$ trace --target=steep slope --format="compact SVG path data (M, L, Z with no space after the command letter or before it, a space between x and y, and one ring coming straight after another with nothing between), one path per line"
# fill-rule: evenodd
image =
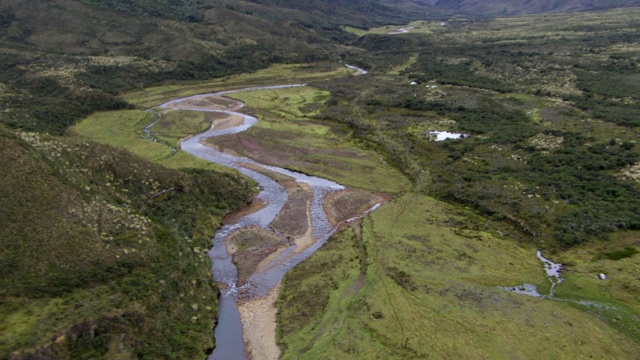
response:
M210 276L210 263L206 255L213 232L226 212L247 202L252 194L248 185L235 177L208 172L185 172L166 169L114 148L89 142L40 136L34 133L21 133L19 137L0 129L0 164L3 168L0 216L0 291L2 302L1 311L0 352L2 358L54 358L103 357L113 351L124 357L175 358L201 357L212 345L217 291Z

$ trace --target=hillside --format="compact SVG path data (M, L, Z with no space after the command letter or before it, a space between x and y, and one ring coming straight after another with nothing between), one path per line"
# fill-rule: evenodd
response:
M371 70L365 78L347 78L315 84L333 95L319 118L348 126L361 145L379 152L413 181L413 189L332 238L327 245L286 276L278 303L278 336L284 359L309 358L551 358L568 359L593 357L634 359L640 348L640 250L639 125L639 8L476 20L458 15L445 25L434 21L417 21L401 26L384 26L366 31L350 29L361 37L354 43L367 51L352 54L348 61ZM561 282L550 295L551 277L545 276L535 250L562 264ZM523 291L528 285L540 291L541 298L505 292L503 283ZM437 142L436 132L454 136Z
M212 347L216 289L210 281L210 263L206 255L210 238L228 209L238 207L250 200L251 193L247 184L234 177L205 171L175 171L155 165L119 149L80 140L43 136L33 133L13 134L1 129L2 205L0 211L2 258L0 273L2 331L0 337L1 358L73 358L89 356L102 357L115 350L133 357L162 357L191 358ZM159 338L172 340L158 342Z
M115 98L120 93L163 83L217 78L243 72L250 72L273 63L305 62L340 59L346 49L343 44L356 38L339 27L344 24L360 27L367 27L387 23L400 23L424 15L390 9L382 5L373 6L370 1L350 2L317 1L304 3L289 1L270 2L226 1L179 2L117 1L49 1L11 0L0 3L0 93L3 110L0 114L0 121L14 128L61 133L72 123L94 111L127 108L127 104Z
M579 0L490 0L432 0L431 5L438 9L476 15L510 16L528 14L576 12L602 10L615 8L640 6L640 1L634 0L619 0L615 1L603 0L591 0L589 1Z

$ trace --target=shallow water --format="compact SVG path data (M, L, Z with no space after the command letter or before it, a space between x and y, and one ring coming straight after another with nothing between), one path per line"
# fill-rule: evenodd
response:
M368 74L368 71L358 67L352 65L346 64L345 66L348 68L355 70L360 74L363 75Z
M562 264L555 263L543 257L541 251L537 251L536 255L542 263L547 276L552 284L549 295L541 295L538 291L536 286L531 284L524 284L516 286L498 286L498 288L504 290L524 295L536 297L545 297L554 298L553 294L555 287L563 281L560 275L560 271L562 268Z
M542 297L542 295L538 293L537 288L535 285L525 283L521 285L517 286L507 287L509 286L500 286L497 288L504 290L516 293L518 294L531 296L536 297Z
M434 138L435 141L443 141L449 139L461 139L467 137L467 135L459 133L453 133L445 131L431 131L430 130L429 135Z

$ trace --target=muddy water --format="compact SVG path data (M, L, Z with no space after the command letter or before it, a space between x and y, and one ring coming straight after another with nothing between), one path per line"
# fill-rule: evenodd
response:
M247 158L234 156L217 151L201 143L208 138L245 131L257 122L256 118L236 111L214 110L204 107L193 106L189 103L197 102L201 98L224 95L237 92L302 86L306 84L287 85L249 88L193 96L172 100L161 105L160 108L176 108L193 111L219 112L243 117L244 121L242 125L221 130L211 129L181 142L181 149L193 155L237 170L257 182L262 190L256 198L266 205L260 210L240 218L235 224L226 225L219 229L213 240L213 247L209 253L212 263L213 278L219 283L221 291L219 310L219 322L215 330L216 348L208 359L246 359L245 347L242 326L237 305L238 300L266 296L280 281L288 271L315 252L337 230L331 224L323 208L324 197L330 192L345 188L334 182L276 167L264 165ZM282 174L309 185L314 193L311 206L312 232L315 243L299 252L294 245L285 250L268 264L261 272L252 274L245 285L238 287L238 271L226 249L225 240L231 234L241 229L252 226L268 227L278 214L287 201L287 190L272 179L251 169L256 167ZM150 127L145 131L150 135Z

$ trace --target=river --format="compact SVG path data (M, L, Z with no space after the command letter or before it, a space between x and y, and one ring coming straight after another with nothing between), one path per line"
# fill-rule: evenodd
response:
M306 84L292 84L286 85L255 87L192 96L168 101L158 107L162 109L178 108L184 110L225 113L231 116L240 116L243 120L241 125L218 130L214 127L204 132L181 141L181 150L203 159L235 169L258 183L261 190L255 200L261 202L264 206L254 212L237 219L233 224L224 225L216 232L209 255L212 262L213 279L219 284L220 294L218 323L215 331L216 347L207 359L247 359L241 316L238 310L238 303L247 299L264 298L278 285L286 273L321 247L337 228L329 220L323 206L325 197L328 193L344 189L343 186L332 181L272 166L261 164L248 158L233 156L216 150L202 144L205 140L213 137L238 133L247 130L258 121L255 117L232 110L222 110L198 105L206 100L237 92L306 86ZM286 189L271 178L262 174L267 171L274 172L308 185L313 195L309 208L312 243L302 249L292 244L250 276L244 285L238 287L238 270L232 260L232 256L228 253L225 240L237 231L251 227L267 229L282 209L288 198ZM152 125L145 128L145 133L150 140L154 140L150 130ZM375 210L379 204L364 213Z

